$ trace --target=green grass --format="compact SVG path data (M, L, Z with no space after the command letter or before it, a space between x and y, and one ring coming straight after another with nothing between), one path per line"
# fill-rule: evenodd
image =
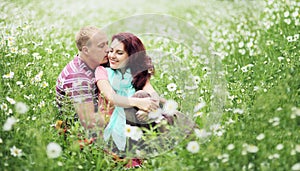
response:
M16 1L0 1L0 25L1 29L0 40L0 69L2 76L14 72L13 78L2 78L0 82L0 117L0 170L121 170L125 163L115 163L110 156L103 153L99 144L89 145L80 150L77 144L78 139L77 132L83 132L81 125L71 127L71 133L66 139L50 126L60 117L55 104L55 85L58 74L77 52L74 41L75 34L82 26L91 25L106 27L123 19L134 15L148 13L167 14L181 19L183 24L192 24L205 39L204 44L190 46L191 42L196 44L200 41L190 33L188 39L189 43L176 41L171 37L140 35L146 47L151 54L156 68L156 74L151 81L156 90L165 98L176 100L182 112L192 117L200 128L213 133L206 142L194 135L182 139L179 144L159 155L146 159L143 170L209 170L295 170L295 164L300 164L300 78L299 15L300 3L295 1L276 1L272 2L254 1L245 2L219 1L159 2L150 2L146 1L130 2L87 1L83 4L66 0L58 2L50 1ZM49 142L57 142L62 148L62 154L56 159L47 158L46 149ZM25 103L29 109L25 114L19 114L6 97ZM7 119L13 115L18 121L9 132L2 129ZM195 140L200 144L200 150L196 153L192 153L187 150L188 143ZM206 106L199 111L203 115L194 117L194 107L205 100ZM22 150L22 156L14 157L9 150L14 146ZM178 85L175 91L169 91L167 87L171 83ZM219 123L219 129L215 131L209 129ZM194 77L200 77L200 83L194 83ZM211 47L198 52L197 47L207 47ZM250 152L253 146L259 150ZM187 30L178 26L182 33ZM214 85L219 85L219 89L214 89ZM263 139L258 138L260 134L264 135ZM226 148L231 144L233 149ZM40 79L35 78L40 73ZM165 29L169 28L166 22ZM162 51L155 54L157 50Z

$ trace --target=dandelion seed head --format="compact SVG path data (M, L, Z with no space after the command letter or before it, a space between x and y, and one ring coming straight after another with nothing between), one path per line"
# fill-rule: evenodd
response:
M234 144L230 144L227 146L227 150L233 150L235 148Z
M256 138L258 141L259 139L259 141L264 139L265 138L265 134L263 133L259 134Z
M189 152L194 153L198 153L200 149L200 147L198 143L199 142L194 141L190 141L187 146L188 147L186 147Z
M283 144L279 144L276 146L276 150L282 150L284 148Z
M54 142L50 142L47 146L46 152L49 159L50 158L56 158L60 156L62 152L62 149L60 145Z
M300 144L296 144L295 149L296 152L300 153Z
M17 102L15 106L15 108L16 112L22 114L26 113L29 109L27 105L25 103L21 102Z
M252 153L256 153L260 150L259 149L257 146L253 145L247 145L246 149L247 151L247 152Z
M15 123L17 123L17 119L16 118L12 116L13 117L8 117L6 121L3 126L3 130L6 131L10 131Z
M164 113L168 115L174 115L174 114L177 110L178 106L178 103L176 101L172 100L167 100L164 105L163 108L163 113Z
M300 171L300 163L297 163L293 165L291 169L293 171Z
M153 111L149 112L148 117L150 119L156 119L162 116L162 110L163 109L159 108Z
M58 166L63 166L63 163L59 161L57 163Z

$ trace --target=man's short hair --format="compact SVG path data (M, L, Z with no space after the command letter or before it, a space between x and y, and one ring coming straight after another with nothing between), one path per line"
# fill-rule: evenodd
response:
M76 45L79 51L82 51L82 47L84 46L88 46L89 40L97 33L102 31L98 28L94 26L87 26L82 28L81 28L79 32L77 33L75 37L76 43Z

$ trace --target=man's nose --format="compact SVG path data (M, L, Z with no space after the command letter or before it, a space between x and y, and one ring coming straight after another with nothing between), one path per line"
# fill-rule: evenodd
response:
M109 48L107 47L105 51L105 53L109 53Z

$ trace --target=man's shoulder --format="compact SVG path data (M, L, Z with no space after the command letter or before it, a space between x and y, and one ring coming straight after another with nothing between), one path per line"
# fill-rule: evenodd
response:
M88 77L86 73L88 71L84 70L84 69L78 61L78 57L75 57L74 59L67 64L64 68L61 73L61 76L65 78L66 79L71 78L84 77Z

